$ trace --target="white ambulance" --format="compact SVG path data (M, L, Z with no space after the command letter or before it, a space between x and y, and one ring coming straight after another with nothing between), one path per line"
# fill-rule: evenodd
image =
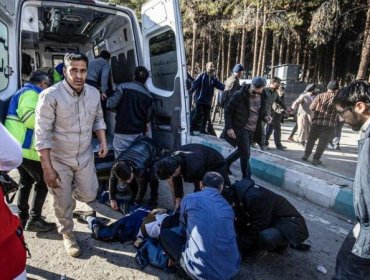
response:
M84 53L91 59L95 57L104 49L111 53L111 64L113 83L117 84L129 81L132 77L136 65L143 65L150 70L150 78L147 83L147 87L156 97L154 117L151 126L151 135L159 144L169 149L175 148L190 141L189 114L188 98L185 83L186 77L186 66L184 45L179 4L178 0L151 0L144 4L141 9L142 17L141 28L134 12L130 8L92 0L62 0L43 1L35 0L0 0L0 112L1 122L5 118L10 98L22 85L31 70L41 70L48 71L61 62L65 53L72 51L78 51ZM109 134L113 136L114 118L113 112L108 118Z

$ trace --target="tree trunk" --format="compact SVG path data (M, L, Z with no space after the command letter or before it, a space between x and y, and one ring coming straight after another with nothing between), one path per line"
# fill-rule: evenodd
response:
M301 63L300 59L301 55L300 57L301 47L301 40L300 35L297 39L297 42L295 44L295 51L294 56L293 60L294 58L294 63L299 65Z
M247 32L245 28L243 28L242 33L241 43L240 58L240 62L244 67L246 66L245 61L246 45L246 34Z
M212 36L210 33L208 36L208 47L207 62L213 61L213 55L214 45L212 43Z
M206 65L205 59L206 53L205 55L206 49L206 40L204 32L203 31L203 36L201 37L202 43L202 54L201 63L202 71L205 71L205 63Z
M318 78L318 76L320 65L321 60L322 56L323 49L322 47L318 47L316 54L315 66L314 71L312 78L313 82L316 82Z
M235 60L235 64L241 63L240 62L240 49L241 45L240 34L238 34L237 37L237 52Z
M364 39L361 54L360 63L357 74L356 79L364 79L366 78L366 74L368 67L370 56L370 0L368 0L368 8L366 20L364 35Z
M265 47L266 40L265 42L266 32L266 25L265 27L266 21L266 10L264 6L263 11L263 22L262 29L261 44L260 48L258 61L257 74L258 76L262 76L263 68L264 68L262 64L263 62L263 58L265 50L266 45Z
M306 78L307 63L308 53L307 47L308 48L307 44L305 43L303 47L304 48L303 61L302 68L301 77L300 81L304 82Z
M221 76L221 69L220 65L221 61L221 44L217 44L217 61L216 59L217 64L216 69L218 78L219 77Z
M194 20L193 23L193 30L192 45L191 68L191 76L194 77L195 63L196 44L197 27L197 24Z
M260 70L259 74L260 76L264 76L265 65L267 49L267 37L268 37L266 33L263 40L262 53L262 60L260 64L261 64L260 66Z
M276 49L275 51L276 47L276 42L277 38L275 38L276 34L274 31L272 34L272 41L271 58L271 71L270 76L272 77L274 76L273 69L274 65L275 67L275 61L276 55L275 57Z
M283 53L284 43L284 39L282 34L280 37L279 57L279 64L280 66L283 62L283 57L284 51Z
M308 57L308 61L306 69L307 69L306 76L307 83L308 82L312 82L311 72L312 64L312 53L308 51L309 52Z
M334 38L333 42L334 46L333 44L333 50L331 64L331 71L330 80L335 80L336 78L336 62L337 46L337 42L336 38Z
M231 50L233 34L231 30L229 34L228 47L227 62L226 73L226 77L228 77L230 73L231 57Z
M225 50L224 46L225 42L224 38L224 34L222 34L221 43L221 55L222 63L221 68L222 66L221 71L221 81L224 81L225 65Z
M258 64L257 66L258 60L258 54L259 30L259 11L260 13L259 3L257 7L257 12L255 28L254 44L253 57L253 67L252 76L256 76L257 74L257 70Z
M286 49L286 51L285 64L289 64L290 60L290 55L291 41L291 37L289 33L288 35Z

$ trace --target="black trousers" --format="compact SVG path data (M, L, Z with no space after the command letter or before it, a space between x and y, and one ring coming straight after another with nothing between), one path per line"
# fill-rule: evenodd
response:
M281 141L281 120L278 121L270 124L267 124L266 131L266 141L265 143L268 147L269 143L268 142L273 132L274 136L274 142L276 147L280 147L282 146Z
M351 252L356 240L353 234L352 229L345 239L338 253L336 261L335 276L334 274L333 280L358 280L369 279L370 275L370 259L361 258L355 255Z
M18 198L17 202L19 210L18 214L21 220L30 218L35 220L41 217L42 208L44 204L48 191L47 187L44 181L42 167L40 162L27 159L24 158L22 164L18 168L20 176L20 181L19 183L20 187L18 191ZM29 213L29 198L31 190L34 184L33 197L31 203L31 209Z
M331 127L327 126L312 124L311 128L306 145L305 152L305 156L309 157L312 152L315 143L318 138L319 140L314 156L313 157L313 158L319 160L324 152L327 146L333 135L335 128L336 127Z
M128 186L132 194L133 201L138 204L141 204L147 190L147 186L149 182L150 190L150 201L153 202L157 202L158 196L159 182L156 176L153 168L151 168L149 172L143 172L140 174L135 175L135 176L132 182L128 184Z
M251 178L251 168L249 162L251 152L250 151L250 147L253 141L254 132L250 131L246 129L242 129L238 130L234 130L237 139L233 139L228 136L226 132L223 133L226 141L233 146L238 148L226 158L227 167L230 167L233 162L240 158L240 162L241 170L243 178Z
M206 133L207 121L211 120L211 105L207 104L196 104L195 111L191 121L191 130L193 131L198 129L199 128L200 133Z
M289 245L289 241L285 238L277 228L272 227L261 231L260 230L258 244L260 249L266 250L269 251L273 251L280 248L285 248Z

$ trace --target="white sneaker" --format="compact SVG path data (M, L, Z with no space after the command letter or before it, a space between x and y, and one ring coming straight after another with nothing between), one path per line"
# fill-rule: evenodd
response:
M67 253L69 255L72 257L76 257L80 256L81 253L81 249L77 242L73 233L69 233L67 234L63 234L63 236L64 246Z

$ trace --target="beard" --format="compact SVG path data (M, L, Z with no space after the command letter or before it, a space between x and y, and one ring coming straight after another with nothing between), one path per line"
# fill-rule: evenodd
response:
M360 131L363 125L366 121L361 114L359 114L354 111L352 113L353 119L352 117L351 123L347 123L351 126L352 130L356 131Z

